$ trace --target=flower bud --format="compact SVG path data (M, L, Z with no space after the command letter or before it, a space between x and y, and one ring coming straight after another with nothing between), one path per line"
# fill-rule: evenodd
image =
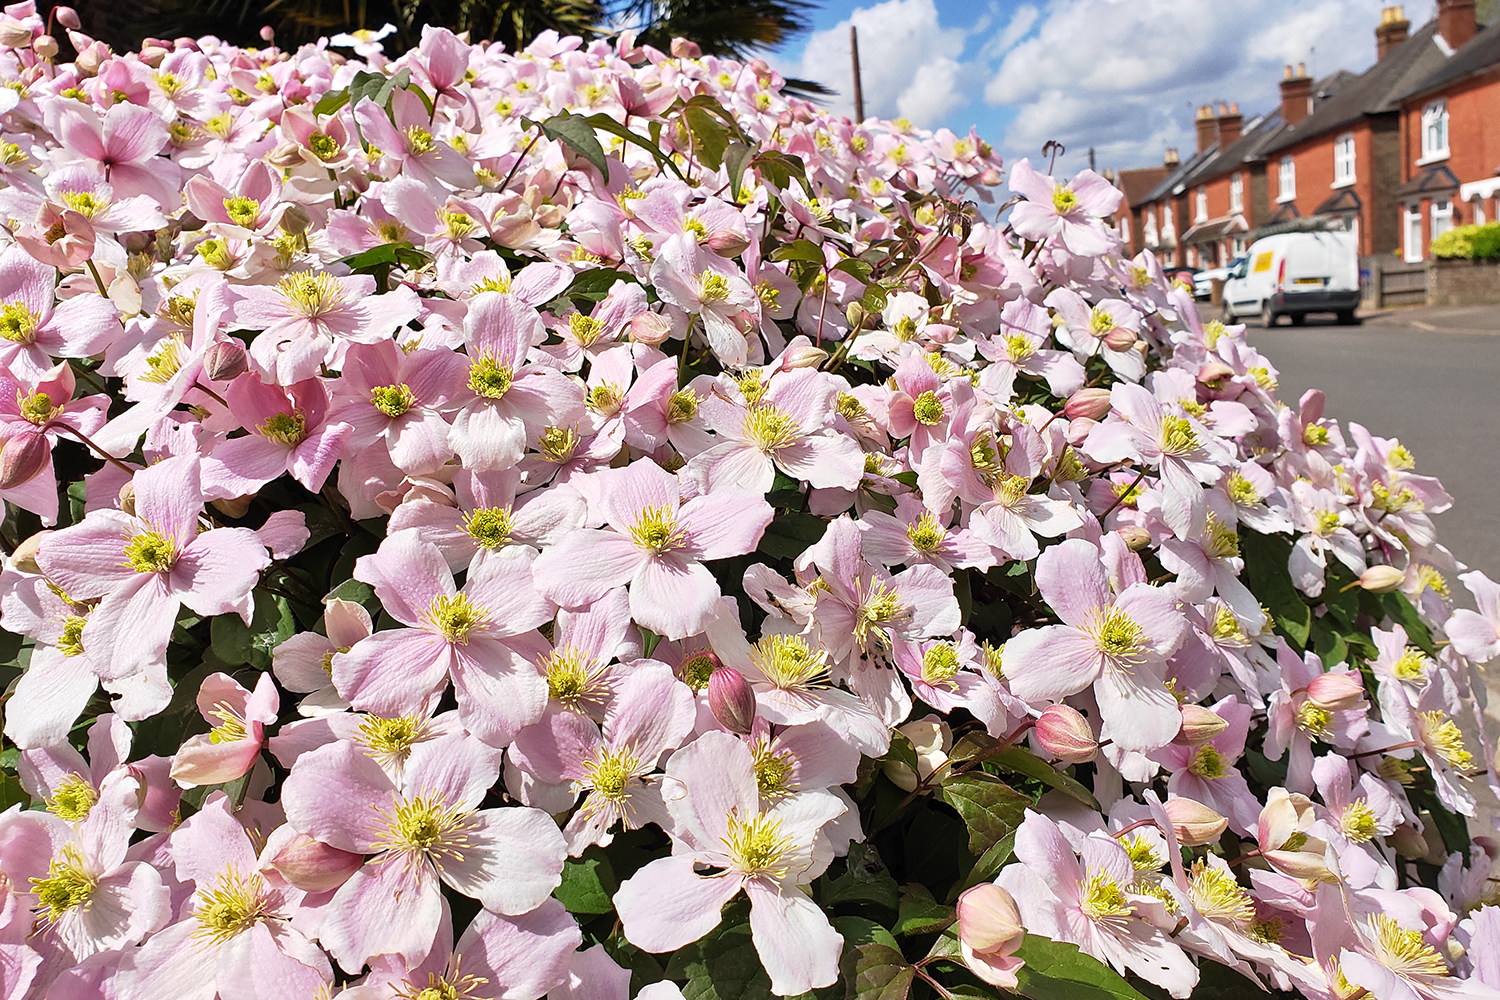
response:
M1334 877L1327 865L1322 850L1304 850L1286 851L1279 850L1266 852L1262 855L1271 866L1280 872L1293 878L1309 882L1335 881ZM1308 840L1306 846L1327 846L1318 841Z
M1142 551L1150 546L1152 539L1150 531L1146 528L1135 525L1120 527L1115 533L1124 541L1128 549L1133 552L1138 552Z
M290 235L300 235L308 231L312 223L310 215L302 206L292 203L286 206L279 221L279 227Z
M1198 381L1209 387L1214 387L1221 381L1234 375L1233 370L1221 362L1205 362L1199 369L1196 377Z
M1168 800L1163 807L1180 844L1186 847L1195 847L1211 843L1219 838L1227 828L1228 820L1207 806L1195 800L1183 797L1176 797Z
M13 489L29 481L43 471L49 461L51 453L48 438L42 433L24 431L7 439L0 449L0 490Z
M1093 760L1097 754L1099 745L1087 720L1076 710L1064 704L1053 704L1044 709L1036 723L1035 729L1038 742L1050 754L1069 764L1085 763Z
M1066 430L1066 439L1069 444L1076 448L1080 447L1084 444L1092 430L1099 423L1091 417L1081 416L1075 419L1070 420Z
M1360 574L1359 584L1364 590L1379 594L1383 594L1392 592L1399 588L1405 581L1405 572L1389 565L1370 566Z
M670 47L671 55L677 58L692 59L699 59L702 54L701 47L696 43L681 37L677 37L672 40Z
M54 18L67 30L81 30L81 22L74 8L67 6L56 6L52 11Z
M1181 745L1196 747L1209 742L1228 728L1228 722L1219 715L1200 705L1185 704L1181 706L1182 724L1177 736L1172 742Z
M141 61L152 68L157 68L170 52L171 50L160 45L147 44L142 47L138 55Z
M708 681L709 705L712 713L717 721L731 731L740 734L749 733L756 718L756 701L754 693L749 684L741 673L732 667L722 666L712 673Z
M750 245L749 237L731 230L717 230L708 237L706 244L711 251L722 258L734 258L743 252Z
M671 325L664 317L656 313L647 312L637 316L629 323L629 334L631 339L636 342L654 346L663 343L671 334Z
M863 304L857 300L849 303L845 309L845 316L847 321L852 329L863 328L868 317L868 313Z
M248 367L246 352L238 342L232 340L216 341L207 348L203 356L203 369L206 376L213 381L223 381L233 379L247 371Z
M807 344L790 348L783 357L780 364L780 369L784 371L800 368L816 368L829 358L829 352Z
M915 771L905 763L895 760L886 760L883 764L883 770L892 781L904 791L910 792L916 789L919 779L926 779L949 766L948 750L952 748L952 733L949 725L935 715L929 715L921 719L903 724L896 729L911 742L917 757L917 767Z
M1106 346L1115 351L1123 351L1132 348L1137 342L1136 332L1128 328L1117 326L1104 335L1103 341Z
M996 186L1002 183L1003 176L999 170L994 168L988 168L979 175L979 182L986 186Z
M1015 900L1007 890L993 883L984 883L968 889L959 896L956 905L960 940L977 953L1012 950L1018 947L1025 933Z
M295 888L308 892L326 892L337 888L363 866L364 856L326 845L304 834L297 833L264 864L278 873Z
M1338 673L1324 673L1314 678L1307 690L1309 700L1322 708L1332 711L1352 709L1358 706L1364 699L1365 691L1359 674L1352 671Z
M41 575L41 570L35 559L36 553L43 542L52 532L47 529L36 533L23 540L16 548L12 554L11 559L16 568L22 572Z
M119 509L123 512L132 516L136 514L134 485L133 480L122 485L117 495Z
M210 505L225 516L231 519L239 519L246 515L254 498L253 494L236 498L226 498L211 500Z
M1395 848L1398 853L1407 858L1414 859L1424 858L1428 852L1428 846L1424 837L1415 828L1408 824L1403 824L1395 829L1392 835L1385 839Z
M0 23L0 45L12 48L19 48L27 46L32 42L32 30L21 22L6 18L4 23Z
M80 52L73 63L83 76L94 76L105 59L110 54L108 48L101 42L89 39L81 34L74 37L70 31L70 40Z
M1111 409L1111 391L1100 388L1082 388L1075 392L1067 401L1064 407L1064 416L1071 420L1081 417L1086 417L1097 421L1103 419Z
M274 28L268 25L264 25L259 31L259 35L262 40L268 43L273 42L275 35Z
M41 35L32 41L31 47L38 57L49 61L57 55L59 47L55 38L49 35Z

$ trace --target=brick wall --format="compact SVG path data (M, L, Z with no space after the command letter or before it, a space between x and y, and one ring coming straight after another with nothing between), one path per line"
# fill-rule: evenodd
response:
M1427 278L1427 305L1432 306L1451 306L1485 304L1500 304L1500 261L1433 260L1428 263Z

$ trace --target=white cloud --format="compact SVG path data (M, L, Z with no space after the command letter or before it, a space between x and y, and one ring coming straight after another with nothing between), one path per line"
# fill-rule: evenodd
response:
M838 92L826 103L835 114L852 114L852 78L849 49L849 24L858 28L865 114L886 117L905 116L920 127L941 125L945 116L971 99L964 90L974 90L983 77L983 68L960 62L968 34L964 29L941 28L933 0L886 0L871 7L855 9L850 18L829 29L811 34L799 62L778 67L789 75L815 80Z
M1342 67L1360 72L1374 60L1374 27L1387 0L1262 0L1256 3L1226 3L1221 0L1055 0L1037 17L1021 22L1023 7L987 52L1002 48L984 92L988 103L1017 111L1000 144L1010 160L1022 155L1038 156L1043 143L1053 138L1067 145L1066 169L1077 169L1088 146L1096 146L1101 166L1130 167L1158 162L1164 144L1193 145L1192 107L1214 101L1237 101L1248 114L1273 109L1279 100L1277 87L1283 63L1305 62L1320 75ZM1407 15L1417 24L1430 14L1429 4L1407 3Z

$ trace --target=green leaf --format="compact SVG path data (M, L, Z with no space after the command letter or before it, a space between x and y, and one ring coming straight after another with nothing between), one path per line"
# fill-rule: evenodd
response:
M795 260L805 261L821 265L826 261L822 248L807 239L799 239L778 247L771 253L771 259L776 261Z
M890 931L875 921L859 916L838 916L831 919L832 926L843 936L846 952L853 951L862 945L871 943L882 944L894 949L899 949L899 944Z
M523 118L523 123L529 128L532 124L539 125L545 135L566 145L601 172L606 183L609 178L608 162L604 151L595 133L593 124L587 117L566 112L536 123Z
M324 603L330 600L338 599L362 605L373 615L380 610L380 606L370 585L351 578L344 581L328 593L323 599Z
M1004 865L1013 853L1015 834L1012 832L994 844L981 855L962 884L962 888L968 888L991 879Z
M757 170L761 179L779 189L788 188L791 179L796 178L802 185L804 189L808 188L805 166L800 157L768 149L757 154L750 163L751 167Z
M1036 779L1051 787L1063 792L1093 810L1102 811L1101 807L1088 788L1069 775L1059 770L1036 756L1024 746L1014 745L989 758L996 764L1015 773Z
M894 929L897 935L914 935L938 932L951 925L957 917L954 908L937 901L926 887L915 883L902 887L897 923Z
M24 808L30 805L30 799L16 775L8 773L0 773L0 810L9 809L12 805L20 804Z
M597 847L589 847L582 857L565 861L560 885L552 894L571 914L604 914L613 910L612 897L619 886L606 854Z
M743 174L750 162L754 152L747 143L737 140L730 143L724 155L724 162L727 174L731 184L731 199L738 200Z
M777 515L766 529L758 545L758 551L773 558L793 559L821 539L828 523L820 517L807 513L791 512Z
M1385 595L1382 603L1385 610L1395 622L1401 624L1407 633L1408 640L1430 656L1437 657L1437 651L1427 627L1422 621L1417 611L1405 595L1398 591Z
M675 161L660 147L658 142L646 138L631 130L625 125L602 113L587 117L587 122L599 131L603 131L618 137L649 152L660 166L668 168L681 180L683 176ZM652 121L653 128L659 127L660 122Z
M893 911L899 908L900 892L894 879L889 873L873 844L851 844L847 862L847 871L843 876L825 881L819 894L824 907L831 907L839 903L854 902L872 903Z
M1292 551L1291 543L1284 538L1268 536L1244 529L1241 533L1241 554L1245 563L1246 583L1271 611L1277 629L1300 649L1306 649L1311 629L1312 610L1304 601L1292 582L1287 563Z
M941 789L942 798L957 811L964 820L969 832L969 850L980 857L1014 831L1022 822L1026 808L1032 804L1031 798L1015 790L997 778L984 772L975 771L952 776L943 782Z
M841 271L850 275L860 282L866 282L873 271L872 266L866 262L857 258L850 257L841 260L833 266L830 270Z
M905 1000L916 975L916 968L908 963L900 951L881 944L867 944L856 949L855 976L852 995L858 1000Z
M211 645L216 656L229 666L250 665L263 671L271 668L271 650L297 631L295 618L285 598L259 589L254 592L254 614L248 627L235 613L215 616L210 627Z
M1075 945L1055 941L1036 935L1027 935L1015 954L1026 963L1018 972L1019 989L1022 994L1035 1000L1147 1000L1144 996L1111 968L1088 955L1082 954Z
M709 169L716 170L722 165L730 138L729 130L708 111L702 107L689 105L683 109L683 117L692 135L692 151L694 156Z
M674 979L674 969L688 979L682 991L686 1000L770 1000L770 981L755 950L748 923L735 923L727 927L723 925L699 941L674 955L667 969L667 976Z
M325 93L314 106L315 115L324 116L332 115L349 103L350 97L348 88Z

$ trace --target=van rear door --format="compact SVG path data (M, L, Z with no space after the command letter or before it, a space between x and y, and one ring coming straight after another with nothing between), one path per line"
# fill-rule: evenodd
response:
M1288 241L1285 251L1285 266L1283 290L1288 293L1323 290L1329 287L1334 277L1336 257L1341 256L1331 234L1319 233L1303 233Z

